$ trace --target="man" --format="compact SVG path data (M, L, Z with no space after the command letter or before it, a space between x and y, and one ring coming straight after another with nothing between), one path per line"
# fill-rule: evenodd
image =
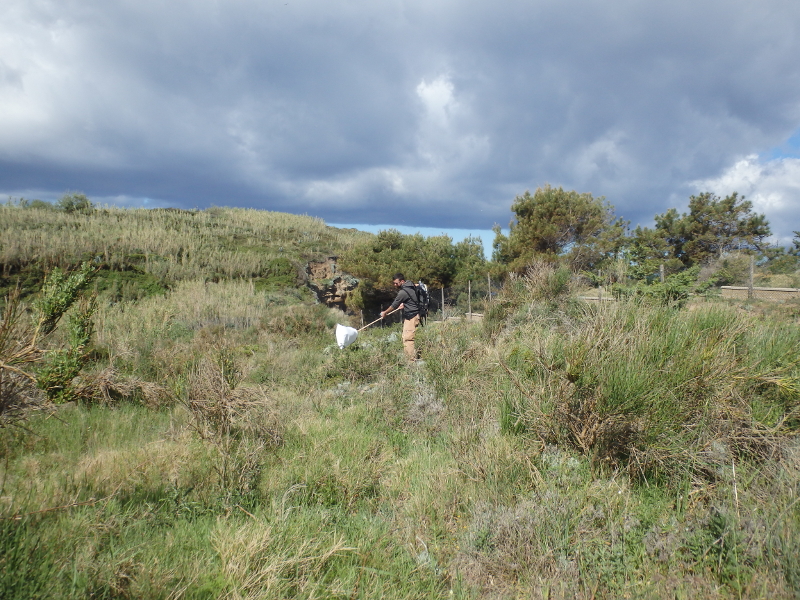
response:
M402 340L406 357L412 362L417 361L417 354L415 348L415 332L420 323L420 306L418 293L413 282L406 282L403 273L396 273L393 277L393 285L399 290L395 299L390 307L380 313L382 319L386 314L398 308L402 308L403 325Z

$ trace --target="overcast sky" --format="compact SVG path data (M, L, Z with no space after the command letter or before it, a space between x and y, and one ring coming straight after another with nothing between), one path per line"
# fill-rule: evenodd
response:
M684 211L691 193L740 191L766 216L783 243L800 227L800 6L799 0L569 0L167 0L3 0L0 4L0 194L54 200L67 190L82 191L96 202L141 206L243 206L317 215L330 223L385 224L439 228L488 229L496 222L507 226L514 196L548 183L604 197L634 226L651 224L653 216L672 206Z

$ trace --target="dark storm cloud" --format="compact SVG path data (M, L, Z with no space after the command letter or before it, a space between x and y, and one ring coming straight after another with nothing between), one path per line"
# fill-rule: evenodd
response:
M67 189L81 189L92 197L137 199L178 206L238 205L316 214L332 222L389 223L423 226L481 228L508 221L513 196L548 182L604 196L629 220L644 223L670 206L682 207L699 186L719 182L743 158L784 144L800 126L800 3L785 0L648 3L633 0L557 2L354 1L287 1L61 2L10 0L0 10L0 192L56 196ZM776 171L791 179L798 171L765 167L774 196ZM781 206L799 207L797 198L781 200Z

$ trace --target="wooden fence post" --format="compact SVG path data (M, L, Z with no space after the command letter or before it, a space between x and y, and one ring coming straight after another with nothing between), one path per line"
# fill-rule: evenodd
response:
M469 280L468 283L468 308L469 320L472 320L471 298L471 280Z

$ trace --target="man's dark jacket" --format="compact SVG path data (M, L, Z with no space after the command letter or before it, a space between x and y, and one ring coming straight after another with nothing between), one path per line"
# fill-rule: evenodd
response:
M410 319L419 314L420 308L419 297L414 283L410 281L406 281L401 287L389 310L395 310L402 302L404 306L402 315L404 320Z

